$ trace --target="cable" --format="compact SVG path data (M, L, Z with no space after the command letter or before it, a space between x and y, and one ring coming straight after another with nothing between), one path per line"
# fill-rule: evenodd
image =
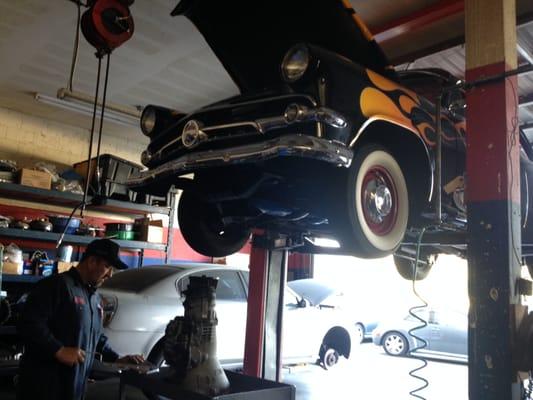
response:
M84 200L80 203L74 208L69 216L62 233L61 234L56 244L56 249L59 248L62 243L67 230L75 212L81 207L83 207L87 205L90 205L90 203L86 203L86 200Z
M97 55L98 60L97 79L93 108L93 112L91 125L90 138L87 166L86 179L83 198L81 211L80 216L83 217L87 200L88 193L90 181L91 163L92 150L93 146L94 136L95 123L97 111L99 90L100 83L101 67L101 56Z
M415 311L427 308L428 304L418 293L415 285L418 266L420 259L420 249L423 236L428 227L423 227L418 237L417 244L416 256L413 268L412 290L415 295L423 304L409 308L409 314L414 318L418 320L421 324L409 329L408 334L422 344L409 350L408 354L411 357L420 360L422 365L408 372L410 376L422 382L421 386L409 392L410 395L419 399L425 400L425 398L415 393L423 390L429 386L429 381L421 376L416 374L419 371L427 367L428 363L425 359L415 354L416 351L427 347L427 341L415 334L415 331L427 327L427 322L416 314Z
M75 71L77 63L78 58L79 42L79 36L81 24L81 2L77 1L73 1L77 4L77 17L76 32L74 44L73 55L71 65L70 73L68 83L68 87L71 92L73 91L73 78Z
M97 179L97 195L102 195L100 165L99 163L100 159L100 154L102 134L104 117L106 102L106 97L107 93L109 72L110 64L110 53L108 53L107 56L106 70L104 79L103 96L102 100L100 120L98 136L98 140L96 156L96 165L95 172Z

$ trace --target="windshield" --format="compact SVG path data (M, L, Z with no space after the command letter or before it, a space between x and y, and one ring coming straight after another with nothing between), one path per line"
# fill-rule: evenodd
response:
M184 271L185 269L181 267L152 267L149 266L138 269L133 269L115 273L114 275L103 283L102 288L123 291L133 292L137 293L141 292L152 285L174 274Z

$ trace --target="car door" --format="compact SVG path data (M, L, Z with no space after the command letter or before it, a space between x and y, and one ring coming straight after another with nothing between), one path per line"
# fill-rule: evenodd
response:
M284 363L291 361L315 360L317 358L321 342L319 336L323 335L322 328L324 315L320 315L320 310L316 307L310 305L304 300L303 302L291 289L287 288L284 295L283 333L282 342L282 358Z
M439 315L439 322L441 329L441 337L432 350L448 353L463 355L467 355L467 316L459 313L451 311L442 311Z
M187 287L190 276L205 276L218 279L216 294L216 311L218 320L217 331L217 357L223 364L241 363L243 359L246 328L247 308L247 300L244 282L237 270L221 269L201 270L182 278L178 284L178 288L181 294Z

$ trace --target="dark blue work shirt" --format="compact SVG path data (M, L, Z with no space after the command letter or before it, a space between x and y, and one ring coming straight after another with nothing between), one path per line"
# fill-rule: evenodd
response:
M114 361L119 357L106 343L106 339L102 332L102 324L103 310L100 297L94 288L84 284L75 267L66 272L46 278L38 282L28 297L21 314L18 330L26 347L20 363L19 380L17 394L18 399L61 399L76 400L83 398L87 378L91 369L95 353L101 353L105 361ZM67 366L57 361L53 355L62 347L78 347L86 352L85 362L72 366Z

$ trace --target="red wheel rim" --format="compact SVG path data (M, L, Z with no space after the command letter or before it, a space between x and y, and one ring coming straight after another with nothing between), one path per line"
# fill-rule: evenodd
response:
M392 177L389 173L387 169L381 166L373 166L365 173L361 188L361 204L365 221L372 233L379 236L384 236L391 232L396 224L398 215L398 197L397 190Z

